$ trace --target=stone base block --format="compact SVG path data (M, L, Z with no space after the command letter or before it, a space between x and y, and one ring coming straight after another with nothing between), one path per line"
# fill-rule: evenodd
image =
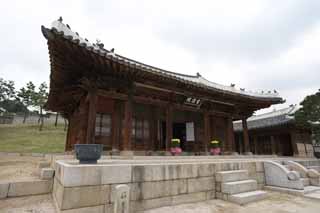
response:
M222 183L221 187L221 191L224 193L229 194L236 194L244 192L252 191L257 190L257 181L253 180L246 180L242 181L238 181L234 182Z
M103 205L110 202L110 185L87 186L79 187L64 187L56 180L55 180L53 192L53 195L56 201L57 205L60 210L77 209L92 206L96 206Z
M40 177L42 180L46 180L53 179L54 175L54 170L51 168L42 168L41 170Z
M248 171L246 170L233 170L231 171L226 171L218 172L216 175L216 181L219 182L228 182L239 181L248 179Z
M8 193L8 197L13 197L29 195L46 194L51 192L52 190L53 180L43 180L39 181L32 181L20 182L16 182L10 183L10 185Z
M9 183L0 183L0 199L3 199L7 197L9 188Z
M231 194L228 198L228 201L236 203L240 205L243 205L248 203L253 202L267 198L267 192L263 191L250 191L252 192L248 192L232 195Z

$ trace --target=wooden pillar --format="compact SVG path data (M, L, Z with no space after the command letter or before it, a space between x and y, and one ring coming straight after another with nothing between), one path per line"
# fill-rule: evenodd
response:
M123 150L126 151L131 151L132 147L131 139L132 131L132 100L130 97L126 102L125 100L124 109L124 129L123 146Z
M148 150L153 151L155 151L155 145L157 138L157 129L158 131L157 122L157 114L155 106L151 106L151 117L149 129L149 136L150 138L148 146Z
M258 153L258 136L254 136L253 138L254 142L254 154L257 155Z
M247 121L246 118L244 118L242 119L243 131L244 146L244 150L245 154L249 154L250 152L249 136L248 131Z
M229 153L235 152L235 142L233 126L233 121L232 117L229 117L227 120L227 143L226 150L224 151L231 152Z
M96 91L89 91L88 96L89 107L88 108L88 120L87 124L86 143L88 144L94 144L95 142L95 130L96 116L96 112L97 96Z
M115 100L115 102L112 117L112 150L119 150L120 133L121 125L120 126L121 120L120 111L121 107L119 102Z
M208 112L205 112L204 115L204 135L203 144L204 150L207 154L208 150L208 144L210 141L211 140L210 137L211 133L210 135L210 116Z
M172 117L172 108L171 106L167 106L166 111L166 151L170 151L170 146L172 138L173 133L173 129L171 128L173 128Z
M276 147L275 140L273 135L271 135L270 138L271 143L271 147L272 155L275 155L276 153Z
M297 141L296 139L296 135L294 131L292 130L290 131L290 135L291 143L294 157L295 156L299 156L299 153L296 141Z

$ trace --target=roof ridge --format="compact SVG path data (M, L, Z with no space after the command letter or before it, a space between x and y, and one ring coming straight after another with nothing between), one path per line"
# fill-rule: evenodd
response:
M263 91L261 92L246 91L245 89L238 89L233 86L229 86L213 82L203 77L198 73L195 76L193 75L184 74L166 70L149 65L140 62L123 56L118 54L114 53L113 49L110 51L105 49L103 44L99 42L97 44L89 42L89 39L83 38L76 32L72 31L70 25L62 23L62 17L51 24L51 30L55 31L59 34L62 34L65 38L70 40L75 41L81 46L88 47L86 48L101 55L112 56L117 60L123 60L129 63L133 63L137 66L144 68L151 69L145 71L153 72L157 72L160 74L166 74L179 80L185 81L191 83L197 83L199 86L213 89L224 92L228 92L231 94L238 94L249 97L279 99L282 101L282 99L277 91L271 92L271 91L264 93Z

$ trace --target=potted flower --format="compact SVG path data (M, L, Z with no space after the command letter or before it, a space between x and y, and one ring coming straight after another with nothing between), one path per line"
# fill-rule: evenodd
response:
M210 153L212 155L219 155L221 153L220 142L217 140L213 140L209 143Z
M180 147L180 139L176 138L175 138L171 140L171 146L170 151L172 155L177 155L181 153L182 151Z

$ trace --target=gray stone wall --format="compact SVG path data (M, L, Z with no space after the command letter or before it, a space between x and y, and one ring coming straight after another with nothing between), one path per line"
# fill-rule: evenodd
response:
M237 170L241 169L248 170L249 178L257 180L260 189L262 188L265 182L262 162L217 163L213 162L172 163L134 164L117 164L79 165L75 163L67 163L59 162L55 165L56 173L53 190L53 196L56 203L61 212L79 212L83 211L102 212L113 208L115 197L115 189L118 184L128 184L130 188L130 208L132 212L165 206L175 205L179 204L203 201L221 197L221 183L215 180L215 174L219 171Z

